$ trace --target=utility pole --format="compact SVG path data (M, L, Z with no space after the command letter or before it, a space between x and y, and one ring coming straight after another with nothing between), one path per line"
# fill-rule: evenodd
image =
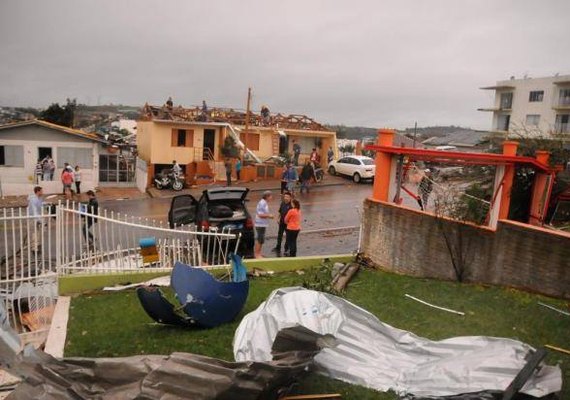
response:
M413 144L413 148L417 147L416 146L416 142L417 128L417 122L416 120L414 127L414 131Z
M248 93L246 111L245 123L244 142L244 157L247 150L247 145L249 129L250 110L251 102L251 87L248 88Z

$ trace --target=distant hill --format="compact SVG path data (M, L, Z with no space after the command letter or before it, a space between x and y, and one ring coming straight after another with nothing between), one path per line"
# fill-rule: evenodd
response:
M336 131L338 138L353 139L361 139L365 137L375 137L377 133L377 128L359 127L352 127L341 125L327 125L327 128ZM417 136L418 140L426 139L432 137L439 137L444 136L462 129L470 129L468 128L463 128L451 125L453 126L438 126L417 128ZM414 134L414 127L397 131L401 134L412 138Z

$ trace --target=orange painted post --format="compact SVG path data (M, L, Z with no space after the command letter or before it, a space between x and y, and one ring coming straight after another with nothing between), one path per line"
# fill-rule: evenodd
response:
M505 166L505 171L503 181L503 185L501 194L499 214L498 217L500 219L508 219L511 198L511 194L515 171L515 166L511 164ZM503 155L512 156L516 156L518 142L512 141L505 141L503 144Z
M536 171L532 192L533 190L531 201L529 216L529 224L540 226L543 224L549 201L552 183L552 179L550 175L542 172ZM536 160L544 165L548 165L550 154L548 151L538 150L535 156Z
M360 140L358 140L356 144L355 150L355 154L358 155L362 155L362 141Z
M536 153L535 157L537 161L545 165L548 165L550 154L550 152L542 150L537 150Z
M374 182L372 199L379 201L388 201L388 198L390 181L391 163L392 155L381 151L377 152L375 161L376 169ZM378 145L383 146L392 146L395 132L393 129L378 129Z

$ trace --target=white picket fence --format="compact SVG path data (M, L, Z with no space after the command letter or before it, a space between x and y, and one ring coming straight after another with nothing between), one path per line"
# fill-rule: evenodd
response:
M58 292L58 276L73 274L127 274L133 272L148 272L169 271L177 261L206 269L229 268L229 255L238 249L240 236L226 230L220 231L198 232L193 226L182 229L169 229L166 223L117 213L103 209L96 215L89 213L81 204L73 203L60 204L55 207L45 207L40 216L30 216L25 208L0 209L0 299L9 313L12 327L16 329L26 343L41 344L47 336ZM158 256L150 262L144 262L139 241L144 238L155 240ZM90 227L88 222L90 218L93 222ZM92 241L87 240L91 233Z
M98 215L94 215L75 203L57 206L56 217L58 222L56 256L59 275L81 272L86 273L122 273L132 271L167 271L178 261L191 265L208 269L229 267L229 254L236 251L240 238L228 230L201 232L192 226L182 229L170 229L166 223L141 217L135 217L100 209ZM142 238L155 238L159 255L158 261L151 263L144 263L139 243ZM89 230L94 237L91 245L88 240ZM90 227L85 223L91 218L95 221Z

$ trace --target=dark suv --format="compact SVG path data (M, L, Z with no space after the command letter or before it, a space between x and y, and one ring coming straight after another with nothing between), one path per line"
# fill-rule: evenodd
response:
M245 202L249 189L240 187L224 187L204 190L198 202L192 195L182 195L173 197L168 215L170 228L183 225L194 223L199 230L207 231L212 227L217 227L220 231L224 228L231 228L231 233L242 234L237 252L241 257L253 257L254 237L253 220L247 209Z

